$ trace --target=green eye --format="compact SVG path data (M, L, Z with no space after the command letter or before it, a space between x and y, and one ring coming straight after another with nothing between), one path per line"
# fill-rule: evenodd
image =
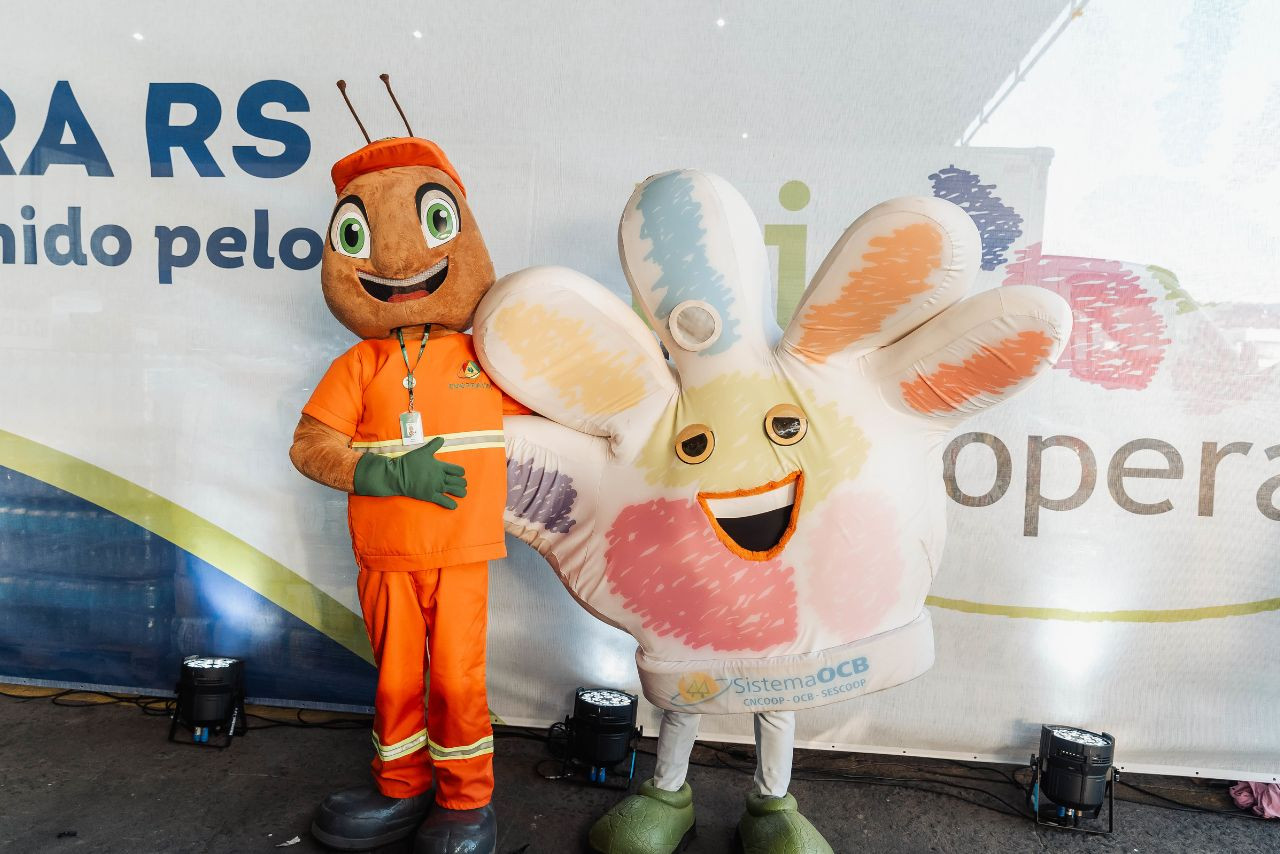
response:
M339 224L339 245L345 253L353 255L357 254L363 249L366 242L367 236L364 224L354 217L348 217Z
M421 216L421 226L426 243L429 248L434 248L448 242L456 237L460 229L459 216L455 202L445 190L437 185L425 185L419 192L418 203Z
M370 254L370 230L360 205L353 201L346 201L340 205L333 218L330 233L330 244L335 252L352 258L368 258Z
M452 237L455 231L455 217L453 212L444 202L433 202L427 209L424 215L424 220L429 234L436 239L442 241Z

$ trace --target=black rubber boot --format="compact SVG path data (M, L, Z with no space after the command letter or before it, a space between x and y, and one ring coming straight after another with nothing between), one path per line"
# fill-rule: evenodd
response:
M480 808L467 810L455 810L437 806L420 826L415 839L414 854L495 854L497 837L495 814L491 804Z
M333 793L322 802L312 823L311 832L315 839L327 846L342 850L366 850L389 844L409 837L432 809L434 800L431 790L410 798L393 798L383 795L372 783Z

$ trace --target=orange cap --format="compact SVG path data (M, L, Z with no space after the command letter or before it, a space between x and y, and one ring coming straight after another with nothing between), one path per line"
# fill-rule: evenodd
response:
M351 181L362 175L389 168L404 166L426 166L441 170L453 180L465 197L466 191L455 170L442 150L434 142L416 137L393 137L373 142L341 159L332 167L331 174L336 191L339 195Z

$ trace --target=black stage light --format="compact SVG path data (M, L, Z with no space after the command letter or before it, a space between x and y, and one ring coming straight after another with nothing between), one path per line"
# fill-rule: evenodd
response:
M1070 726L1056 725L1042 725L1039 755L1032 757L1033 781L1028 797L1039 823L1083 831L1110 833L1113 825L1113 783L1119 779L1119 772L1113 768L1115 740L1109 733L1096 733ZM1098 819L1104 802L1109 805L1107 830L1099 831L1080 827L1081 816Z
M636 743L643 731L636 726L638 697L625 691L605 688L578 688L575 697L573 715L565 719L563 727L567 741L564 757L564 776L572 776L574 768L585 768L592 783L605 783L611 771L616 774L618 766L629 760L625 776L628 785L634 773Z
M244 735L247 731L244 706L244 662L237 658L192 655L183 660L179 682L176 687L177 699L169 734L169 741L181 741L176 736L180 728L190 734L190 742L183 742L224 748L229 746L234 735ZM225 739L223 743L210 743L211 735Z

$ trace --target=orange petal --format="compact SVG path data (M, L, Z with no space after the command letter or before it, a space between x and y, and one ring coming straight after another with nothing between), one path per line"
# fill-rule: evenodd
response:
M1047 358L1053 343L1050 337L1040 331L1024 331L993 346L981 346L978 352L959 365L943 363L932 373L901 383L903 399L912 408L924 414L940 414L958 411L968 402L985 395L996 395L1032 375L1042 360Z

